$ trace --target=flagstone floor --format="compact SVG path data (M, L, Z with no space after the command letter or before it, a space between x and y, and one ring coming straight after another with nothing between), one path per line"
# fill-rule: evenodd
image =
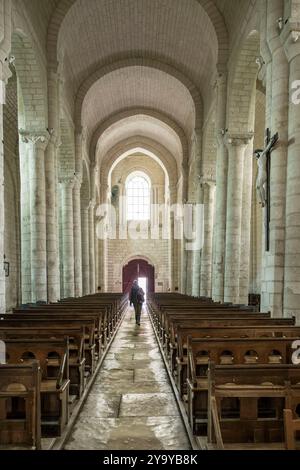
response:
M184 426L182 422L165 368L148 315L143 311L141 321L141 326L136 326L133 309L129 308L107 355L86 402L78 418L65 448L67 450L189 450L190 446Z

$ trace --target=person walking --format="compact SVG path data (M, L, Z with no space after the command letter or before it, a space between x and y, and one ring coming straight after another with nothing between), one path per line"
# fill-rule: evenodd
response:
M129 299L130 303L130 307L132 304L134 307L135 312L136 324L140 326L140 320L141 316L142 306L144 302L144 292L142 288L138 285L138 281L136 279L133 283L131 290Z

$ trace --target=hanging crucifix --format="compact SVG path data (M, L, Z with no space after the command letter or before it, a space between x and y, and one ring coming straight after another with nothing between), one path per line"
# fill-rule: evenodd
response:
M270 240L270 217L271 213L270 194L270 186L271 164L271 153L275 146L278 141L279 137L278 133L271 137L270 129L266 129L265 145L265 149L259 149L255 150L254 154L257 158L258 169L258 173L256 183L256 188L260 203L263 208L265 208L265 250L269 252Z

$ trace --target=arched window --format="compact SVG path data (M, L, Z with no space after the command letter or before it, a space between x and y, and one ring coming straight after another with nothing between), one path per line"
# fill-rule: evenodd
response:
M150 219L150 181L146 174L139 172L135 172L128 176L126 184L127 206L127 220L146 220Z

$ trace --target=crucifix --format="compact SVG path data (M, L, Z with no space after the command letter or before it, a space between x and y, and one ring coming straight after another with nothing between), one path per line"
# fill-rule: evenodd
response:
M270 240L270 232L269 228L270 224L271 207L270 200L270 187L271 165L271 153L275 146L278 141L279 137L278 132L271 137L270 129L268 128L266 131L265 142L265 149L258 149L254 151L254 155L255 155L257 159L258 169L258 173L256 183L256 188L258 196L259 197L261 206L265 209L265 250L269 252Z

